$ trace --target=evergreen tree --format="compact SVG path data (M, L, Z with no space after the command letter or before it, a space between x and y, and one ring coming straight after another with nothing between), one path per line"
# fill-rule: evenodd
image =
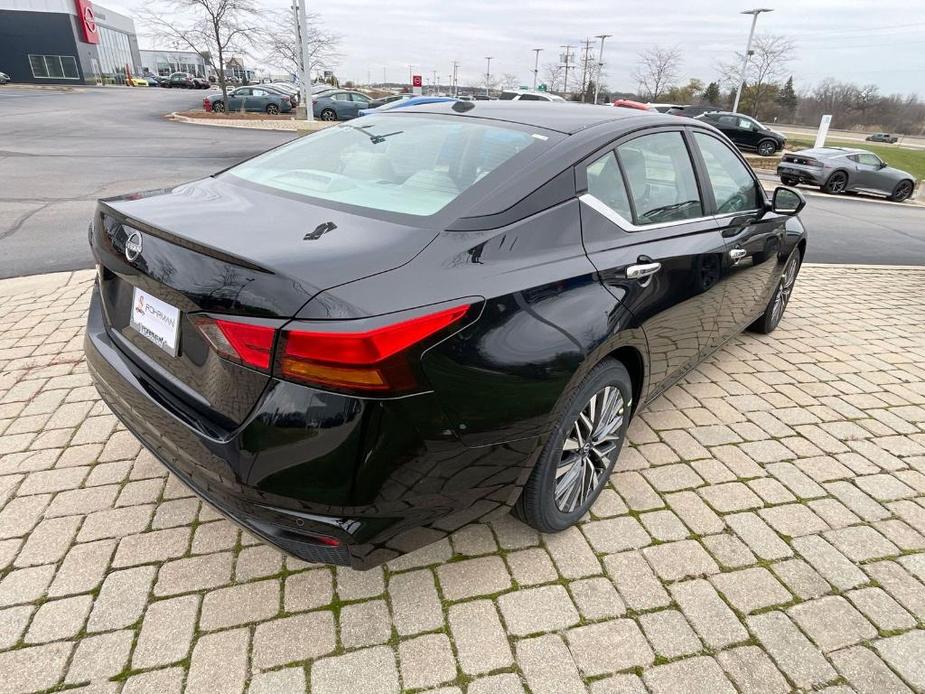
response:
M790 76L783 87L780 91L776 99L778 104L781 108L783 114L787 116L792 116L796 109L798 103L798 99L793 86L793 78Z
M711 82L706 88L703 93L701 99L704 105L718 106L721 98L720 89L717 82Z

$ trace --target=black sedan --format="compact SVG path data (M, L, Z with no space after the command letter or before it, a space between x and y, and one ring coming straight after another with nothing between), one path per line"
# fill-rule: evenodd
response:
M448 534L473 519L511 507L522 521L546 533L564 530L586 513L609 478L633 416L739 330L771 333L783 318L806 247L799 193L779 187L770 202L742 157L719 131L694 119L575 104L460 102L398 109L319 131L197 182L99 201L89 236L98 271L84 343L90 371L102 398L142 443L190 488L251 532L300 559L369 568Z

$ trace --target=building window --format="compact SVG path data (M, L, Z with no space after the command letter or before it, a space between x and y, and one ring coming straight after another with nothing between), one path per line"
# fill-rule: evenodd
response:
M100 42L98 48L102 73L105 82L125 83L127 70L134 72L134 63L127 34L99 25Z
M58 56L34 55L30 54L29 59L33 75L37 79L80 79L75 56Z

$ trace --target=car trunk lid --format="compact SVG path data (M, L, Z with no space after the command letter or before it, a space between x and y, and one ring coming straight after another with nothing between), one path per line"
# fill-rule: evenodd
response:
M213 422L218 430L232 430L245 420L270 378L270 374L221 358L194 322L199 315L234 317L278 328L320 291L395 268L409 261L435 237L434 231L377 220L210 178L168 190L154 191L100 201L90 241L100 265L100 288L107 328L121 349L164 391L165 400L195 409L198 417ZM137 303L147 297L178 309L178 338L175 355L143 334L130 320Z

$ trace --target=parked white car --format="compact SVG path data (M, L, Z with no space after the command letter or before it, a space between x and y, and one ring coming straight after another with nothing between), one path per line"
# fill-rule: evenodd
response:
M535 101L562 102L566 100L556 95L545 92L529 90L503 90L499 100L526 100Z

